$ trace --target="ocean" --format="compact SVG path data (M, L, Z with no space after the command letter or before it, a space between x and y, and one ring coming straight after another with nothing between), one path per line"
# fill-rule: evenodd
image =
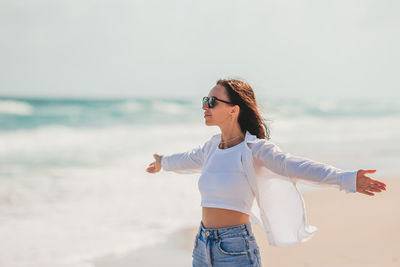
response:
M163 98L83 99L16 97L0 97L0 241L0 266L83 267L92 266L90 260L101 255L116 255L164 241L168 234L180 228L197 226L201 218L200 195L197 188L198 174L186 175L163 171L156 174L147 173L146 169L153 160L153 153L166 154L186 151L197 146L219 131L218 127L205 126L200 97ZM378 99L369 98L321 97L288 97L266 96L258 98L258 103L271 131L271 140L280 146L283 151L327 163L344 170L377 169L370 177L382 180L388 176L398 174L398 163L400 151L400 99L387 97ZM315 190L319 188L299 184L300 191Z

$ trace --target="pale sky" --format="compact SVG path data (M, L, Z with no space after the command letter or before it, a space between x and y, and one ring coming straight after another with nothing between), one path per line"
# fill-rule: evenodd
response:
M265 1L205 0L201 1L167 0L95 1L55 0L1 0L0 5L0 95L114 97L149 96L205 96L219 78L242 77L250 83L259 95L277 95L380 96L399 96L400 48L400 2L395 0L349 0L327 1L308 0L290 1L279 0Z

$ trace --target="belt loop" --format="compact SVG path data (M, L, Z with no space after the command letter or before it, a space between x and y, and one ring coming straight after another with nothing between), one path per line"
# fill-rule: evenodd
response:
M199 232L198 230L199 235L201 235L202 227L203 227L202 222L201 220L199 227Z

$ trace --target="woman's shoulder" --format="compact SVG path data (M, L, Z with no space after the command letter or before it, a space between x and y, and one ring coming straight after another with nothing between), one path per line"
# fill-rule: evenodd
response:
M255 135L254 135L247 133L246 138L247 143L254 145L258 145L272 143L272 141L265 138L260 138Z
M251 140L248 140L247 143L248 146L254 155L255 154L260 152L280 150L279 146L274 142L268 139L255 137Z

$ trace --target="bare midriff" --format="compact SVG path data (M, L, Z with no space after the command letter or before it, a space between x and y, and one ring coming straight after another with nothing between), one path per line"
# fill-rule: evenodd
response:
M249 215L238 211L231 210L219 208L202 207L202 221L205 228L221 228L239 225L249 223L250 217Z

